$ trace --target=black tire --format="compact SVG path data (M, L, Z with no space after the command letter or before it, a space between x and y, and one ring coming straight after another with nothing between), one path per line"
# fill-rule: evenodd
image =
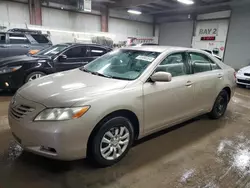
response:
M246 85L241 84L237 84L238 87L241 88L246 88Z
M218 119L220 118L225 114L229 100L229 95L227 91L226 90L222 90L219 94L216 99L212 110L209 114L209 117L212 119Z
M133 143L134 139L134 130L131 122L127 118L120 116L116 117L109 117L105 119L99 124L99 128L94 134L90 141L88 153L88 158L93 164L94 165L100 167L105 167L110 166L120 161L127 153L131 147ZM129 139L127 146L120 156L115 159L111 160L108 160L104 158L101 152L101 147L102 147L104 143L102 141L105 136L107 132L117 129L119 129L122 127L126 127L126 131L130 132L128 137ZM109 146L110 148L110 144L106 144ZM112 152L111 155L113 155Z
M41 75L41 77L46 75L44 72L36 71L34 72L33 72L28 75L27 76L25 80L25 83L29 82L30 78L31 78L36 75Z

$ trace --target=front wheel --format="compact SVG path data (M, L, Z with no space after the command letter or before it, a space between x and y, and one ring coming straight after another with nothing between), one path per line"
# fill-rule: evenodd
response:
M29 82L44 76L47 75L45 73L38 71L34 72L33 72L28 75L25 80L25 83Z
M213 107L212 111L209 113L209 117L212 119L217 119L221 118L224 114L227 108L227 107L229 100L229 96L227 91L223 90L222 90L216 99L216 100Z
M89 160L90 158L94 164L103 167L109 166L114 164L121 160L126 154L130 148L133 142L134 138L134 132L132 124L127 118L123 117L113 117L103 122L100 127L98 131L96 132L91 141L90 147L90 153L88 156Z

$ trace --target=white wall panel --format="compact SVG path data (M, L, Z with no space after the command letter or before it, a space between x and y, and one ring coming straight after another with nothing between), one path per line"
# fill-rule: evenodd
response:
M56 28L61 29L76 31L89 32L100 32L101 28L100 27L100 16L80 13L67 11L43 7L42 10L42 14L43 26Z
M26 4L13 2L5 1L0 1L0 24L4 22L14 23L23 24L27 23L28 25L30 22L29 16L29 12L28 5Z
M153 26L152 24L135 21L125 20L124 19L110 18L109 21L109 32L116 35L116 41L119 41L126 40L127 37L137 37L135 36L142 37L152 37L153 35Z
M191 47L191 41L193 33L193 21L186 21L184 22L173 22L165 23L160 25L160 31L159 44L161 45L178 46L187 47Z
M249 51L250 47L250 24L249 20L250 18L250 14L249 7L245 7L247 8L241 8L233 9L233 11L229 28L228 39L226 47L224 62L229 65L236 69L239 69L247 65L250 65L250 55Z

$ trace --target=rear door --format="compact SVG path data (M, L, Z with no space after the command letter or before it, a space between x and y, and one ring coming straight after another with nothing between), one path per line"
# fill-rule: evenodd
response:
M211 109L218 94L222 88L221 88L223 83L224 75L223 70L205 54L194 52L189 52L189 59L191 64L193 75L194 94L195 100L194 106L196 109L197 113L207 112L207 111Z
M0 58L3 58L8 56L8 49L7 40L6 33L0 33Z
M9 33L8 36L8 42L9 40L8 49L8 56L10 56L23 55L28 53L30 49L31 44L29 40L28 39L25 34L21 33Z
M62 54L67 56L67 59L60 61L59 57L57 61L56 64L56 70L59 71L63 71L72 69L80 67L85 65L89 62L89 58L87 52L87 48L84 44L83 46L75 46L70 48Z
M89 56L90 61L91 61L107 53L107 50L104 48L96 46L90 46L89 49L89 54L90 58Z

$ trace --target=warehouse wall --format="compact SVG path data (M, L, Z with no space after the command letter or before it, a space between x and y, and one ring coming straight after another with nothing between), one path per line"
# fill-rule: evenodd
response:
M174 22L164 23L160 25L160 31L159 44L161 45L178 46L187 47L191 47L191 43L193 32L193 21L186 21L184 22Z
M236 69L242 68L243 66L250 65L250 56L249 52L250 46L250 21L249 23L250 16L249 7L247 8L240 8L234 9L232 13L231 20L229 28L228 38L225 55L224 62L229 65Z
M93 32L99 32L101 31L100 24L100 17L99 15L95 15L79 13L75 12L60 10L55 9L51 8L42 7L42 18L43 26L47 27L51 27L59 29L72 30L72 31Z
M28 25L30 22L28 5L27 4L11 2L7 1L4 1L0 0L0 24L2 24L4 22L14 23L21 24L21 23L23 24L27 23Z
M95 15L63 10L58 9L54 8L42 7L42 26L45 28L60 30L85 32L89 32L93 33L101 31L100 16L97 12ZM129 36L152 37L153 33L152 16L146 16L142 15L137 17L128 15L128 14L122 11L119 16L119 11L111 10L110 14L111 18L109 20L109 32L118 36L115 38L118 40L125 40ZM26 28L26 24L30 23L29 15L29 11L27 1L23 1L27 3L19 3L0 0L0 30L1 26L5 26L7 29L15 27Z
M138 36L143 37L152 37L153 35L153 25L149 23L147 23L135 21L126 20L117 18L109 18L109 32L114 34L117 35L116 40L124 40L124 37L134 37Z

